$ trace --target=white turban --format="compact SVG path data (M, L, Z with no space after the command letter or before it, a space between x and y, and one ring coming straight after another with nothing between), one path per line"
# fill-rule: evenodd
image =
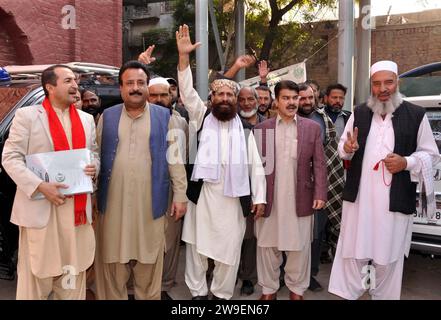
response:
M375 73L379 71L390 71L398 75L398 68L396 63L392 61L388 60L383 60L375 63L371 66L370 75L371 76Z
M161 77L155 77L157 78L153 78L149 81L149 85L148 86L150 87L154 85L160 84L165 85L168 87L170 86L168 81L165 78Z

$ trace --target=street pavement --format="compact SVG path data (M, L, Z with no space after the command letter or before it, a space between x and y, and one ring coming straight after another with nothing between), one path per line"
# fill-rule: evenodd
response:
M402 299L411 300L441 300L441 257L432 258L416 253L412 253L405 262L404 269L402 295ZM312 292L308 290L304 296L305 300L341 300L337 296L330 294L327 289L332 264L321 264L319 273L316 278L325 289L319 292ZM180 259L180 264L178 270L177 282L170 292L170 296L177 300L187 300L191 299L191 295L184 281L185 255L185 246L181 246ZM12 281L0 280L0 300L11 300L15 299L15 295L16 281ZM247 296L240 296L240 291L241 281L239 280L236 286L233 299L238 300L255 300L259 298L261 294L261 288L256 284L254 294ZM278 300L289 300L289 290L284 286L278 293ZM370 299L369 295L365 294L361 299Z

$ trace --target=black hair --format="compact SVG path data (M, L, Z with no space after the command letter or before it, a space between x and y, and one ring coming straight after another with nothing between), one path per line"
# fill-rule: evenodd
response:
M73 70L69 67L65 65L60 64L56 64L45 69L42 73L41 77L41 81L45 96L47 97L49 96L49 92L47 90L45 86L48 84L55 86L58 78L55 72L55 69L60 68L65 68L71 70L73 73Z
M145 73L147 76L147 86L150 80L150 74L145 64L135 60L131 60L123 64L121 68L120 68L118 80L119 81L119 85L122 85L122 76L124 72L128 69L142 69Z
M277 99L281 90L286 89L293 91L299 92L299 88L297 84L294 82L290 80L283 80L279 82L278 82L275 87L274 90L276 99Z
M308 85L312 85L311 84L316 86L318 91L320 91L320 86L318 82L312 79L309 79L304 82L304 83Z
M271 102L273 100L272 95L272 93L268 86L259 86L254 89L257 90L269 92Z
M255 88L255 90L259 90L269 92L271 95L271 91L268 86L259 86Z
M97 90L90 88L84 88L80 90L81 95L81 99L85 98L84 97L84 95L86 92L90 92L94 94L98 97L99 97L98 92L97 94Z
M298 84L299 89L299 93L301 91L305 91L310 88L311 88L312 91L313 89L310 84L309 84L305 82Z
M329 96L332 90L340 90L344 92L344 95L346 95L347 89L346 87L339 83L335 83L337 84L332 84L327 87L326 91L326 95Z

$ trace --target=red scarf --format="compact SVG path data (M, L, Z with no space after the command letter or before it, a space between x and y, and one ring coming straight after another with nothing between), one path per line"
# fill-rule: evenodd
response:
M49 127L54 146L54 151L70 150L70 148L64 129L48 98L45 98L43 102L43 106L46 111L48 117ZM73 149L81 149L86 147L86 141L84 129L77 110L73 104L69 108L69 113L71 122L72 142ZM75 226L86 224L87 219L86 216L86 210L87 194L78 194L74 196Z

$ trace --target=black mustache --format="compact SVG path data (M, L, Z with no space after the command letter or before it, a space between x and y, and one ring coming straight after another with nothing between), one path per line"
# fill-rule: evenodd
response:
M142 93L138 91L134 91L134 92L129 93L129 95L138 95L142 96Z

